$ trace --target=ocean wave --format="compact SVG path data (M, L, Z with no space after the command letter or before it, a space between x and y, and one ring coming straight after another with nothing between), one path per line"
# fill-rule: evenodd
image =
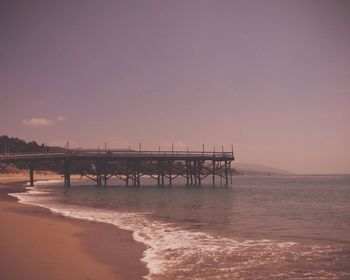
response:
M96 208L59 203L48 189L27 188L27 193L17 193L12 195L18 198L20 202L43 207L50 209L53 213L69 217L112 224L121 229L132 231L134 240L146 244L147 248L142 259L146 264L149 270L146 280L171 279L310 279L345 279L350 277L348 273L327 270L327 265L340 255L340 250L329 246L318 246L304 245L293 242L279 242L267 239L239 241L231 238L218 237L202 232L186 230L173 224L156 221L147 213L135 213L116 211L109 209Z

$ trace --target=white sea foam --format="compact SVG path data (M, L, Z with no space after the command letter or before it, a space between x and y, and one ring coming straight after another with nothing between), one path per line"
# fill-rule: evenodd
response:
M49 208L53 213L75 218L112 224L122 229L132 231L135 240L146 244L147 248L142 259L146 264L150 272L145 278L150 280L163 279L274 279L342 279L334 277L324 270L316 270L309 275L304 274L291 266L287 267L288 271L281 270L275 273L275 278L268 269L272 266L279 267L300 259L308 260L310 257L322 261L325 256L336 250L326 246L305 246L292 242L277 242L266 239L238 241L234 239L215 237L205 233L186 230L173 225L151 219L147 213L117 212L113 210L79 206L59 203L54 200L49 191L30 187L26 193L11 194L24 203ZM267 275L256 276L256 270L267 270Z

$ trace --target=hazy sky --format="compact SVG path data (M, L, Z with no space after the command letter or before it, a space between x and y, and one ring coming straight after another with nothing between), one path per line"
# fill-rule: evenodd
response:
M267 165L302 173L350 173L350 1L204 1L165 1L129 1L8 1L0 0L0 134L62 146L68 139L73 147L94 147L107 145L112 148L138 147L140 141L144 149L170 149L173 142L176 149L201 149L203 143L208 150L221 150L221 144L228 150L234 144L237 161Z

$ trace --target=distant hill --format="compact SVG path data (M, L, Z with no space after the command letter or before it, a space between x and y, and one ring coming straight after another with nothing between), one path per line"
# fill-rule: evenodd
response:
M6 135L2 135L4 136L0 136L0 153L12 153L33 152L37 152L56 151L60 151L64 150L63 148L59 147L45 146L43 142L41 145L34 141L27 142L21 139L13 137L10 137Z
M21 139L4 135L0 137L0 153L6 153L43 152L55 152L64 151L64 148L58 147L46 146L42 143L41 145L34 141L27 142ZM19 161L13 164L3 164L5 163L0 164L0 173L15 173L22 169L28 168L28 163L24 161ZM54 163L47 163L43 164L41 163L37 163L37 169L50 171L61 172L62 168L60 164Z
M288 171L282 169L255 164L242 163L238 162L239 163L233 162L232 166L237 174L246 175L291 175L292 173Z

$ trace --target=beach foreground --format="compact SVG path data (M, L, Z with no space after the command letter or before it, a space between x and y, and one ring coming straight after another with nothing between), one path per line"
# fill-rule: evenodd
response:
M0 176L0 271L1 279L127 279L140 279L148 273L146 266L140 260L145 249L143 245L134 241L131 232L118 229L114 226L100 223L77 220L55 215L43 208L18 203L16 199L8 196L6 192L18 192L24 189L20 183L13 183L15 180L13 175L11 180L6 180Z
M94 183L87 180L74 181L71 188L64 187L61 181L37 182L35 187L27 188L25 192L17 184L10 186L12 198L16 197L21 203L16 202L7 195L8 187L0 188L0 195L3 199L0 218L0 264L0 275L11 279L140 279L144 276L153 280L176 279L235 279L244 280L259 279L278 280L282 279L299 280L350 280L349 221L350 177L346 175L333 176L234 176L233 187L223 187L210 185L211 180L204 182L201 188L178 185L171 187L157 187L150 178L141 188L126 187L117 180L111 181L110 187L97 188Z

